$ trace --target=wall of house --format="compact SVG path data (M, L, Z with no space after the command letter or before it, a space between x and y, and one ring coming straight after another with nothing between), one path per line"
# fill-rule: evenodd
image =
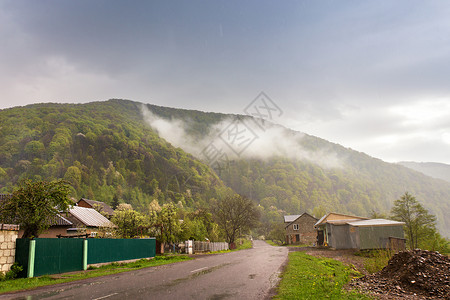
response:
M18 234L19 226L17 225L0 224L0 271L4 273L8 271L14 262L15 258L16 240L18 238Z
M300 239L299 244L312 244L316 242L317 238L317 232L313 225L318 221L310 215L305 214L300 217L293 223L289 225L286 229L287 242L290 244L295 243L296 240L295 237L298 233ZM293 226L294 224L298 224L299 229L294 231Z

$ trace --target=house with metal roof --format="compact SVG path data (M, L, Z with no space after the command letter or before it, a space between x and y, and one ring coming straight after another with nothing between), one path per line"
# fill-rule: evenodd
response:
M103 214L107 216L107 218L111 218L114 214L114 210L107 204L103 202L84 198L82 198L77 202L77 206L81 207L92 208L96 209L98 211Z
M337 249L357 249L361 250L368 249L392 248L395 243L395 248L404 248L404 233L403 228L404 222L400 222L383 219L370 219L362 217L346 215L334 213L329 213L320 219L314 226L317 230L319 246L328 246Z
M76 206L72 206L66 216L73 224L73 227L69 228L67 231L68 234L76 234L83 233L90 234L95 236L99 229L99 228L112 227L116 227L113 223L93 208L88 208Z

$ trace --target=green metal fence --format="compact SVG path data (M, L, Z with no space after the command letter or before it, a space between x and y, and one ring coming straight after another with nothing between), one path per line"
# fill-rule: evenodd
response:
M34 276L39 276L47 274L55 274L79 270L83 270L83 239L66 239L44 238L36 239L34 269Z
M154 257L156 249L155 241L154 237L149 239L89 239L88 247L87 262L88 264L92 264L125 260L135 259L147 257Z
M155 257L155 238L143 239L64 239L38 238L33 240L27 239L16 239L16 254L15 259L23 268L22 277L28 276L29 277L61 273L86 269L88 264L101 263L142 258Z

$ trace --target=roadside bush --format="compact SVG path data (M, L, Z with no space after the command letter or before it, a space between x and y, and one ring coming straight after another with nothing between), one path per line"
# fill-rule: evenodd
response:
M11 267L9 271L4 274L1 271L0 274L0 281L7 280L11 280L17 278L19 273L23 270L23 267L21 266L16 262Z

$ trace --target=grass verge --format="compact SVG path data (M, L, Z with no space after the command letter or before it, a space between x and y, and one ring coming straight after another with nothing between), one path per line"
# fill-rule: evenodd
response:
M363 250L355 253L355 255L360 256L364 258L364 267L370 274L380 271L387 265L389 261L395 253L391 250L387 249L381 249L377 250Z
M289 255L289 261L278 288L278 295L273 299L371 299L366 296L353 291L349 292L344 290L343 286L350 281L353 277L357 277L362 274L335 260L326 258L320 258L308 255L302 252L291 252Z
M272 240L265 240L265 242L272 246L280 246L280 245L276 243Z
M47 275L31 278L22 278L0 282L0 293L22 290L32 289L37 287L61 283L108 275L155 266L173 263L193 259L185 255L173 255L171 256L157 256L152 259L143 259L129 263L113 263L99 267L90 267L87 271L83 271L71 273Z

